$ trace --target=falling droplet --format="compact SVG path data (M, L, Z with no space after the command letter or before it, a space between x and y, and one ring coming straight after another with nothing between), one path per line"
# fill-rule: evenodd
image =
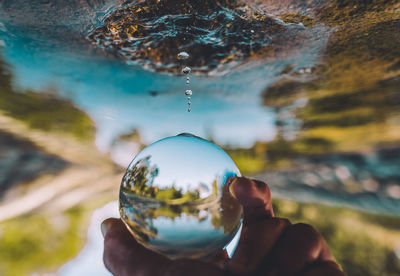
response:
M184 69L183 67L182 73L187 74L189 74L191 72L191 68L189 67L185 67Z
M186 75L186 85L189 85L190 83L190 77L187 75L191 72L191 68L187 66L182 69L182 73ZM189 96L193 95L192 94L192 90L188 89L185 91L185 95L188 96L187 98L188 102L188 112L191 112L191 99ZM189 58L189 54L186 52L183 51L179 53L177 57L180 60L185 60Z
M177 58L180 60L185 60L189 58L189 54L187 52L181 51L183 52L178 53Z

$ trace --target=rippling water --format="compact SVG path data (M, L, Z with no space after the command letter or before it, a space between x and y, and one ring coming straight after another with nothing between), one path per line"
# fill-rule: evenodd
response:
M265 56L277 49L279 36L290 36L289 30L300 32L305 28L297 25L287 26L279 21L236 1L223 1L219 2L211 1L166 1L149 1L133 3L111 13L105 18L101 25L89 34L89 39L101 47L130 63L137 63L149 68L159 71L175 72L179 70L180 65L176 60L176 51L185 50L191 53L192 57L189 61L189 65L196 71L206 73L213 71L226 71L231 67L252 56Z
M206 1L172 1L63 0L51 1L2 0L0 4L0 136L1 140L0 167L0 219L47 209L64 210L118 188L121 175L120 166L124 167L143 146L161 138L183 132L190 132L213 140L227 150L244 174L253 175L268 182L275 195L301 202L314 202L354 208L372 213L397 216L400 210L400 62L399 1L318 1ZM181 50L190 53L188 64L192 69L191 83L193 106L190 114L187 110L184 77L179 73L183 64L175 57ZM96 189L90 189L94 183L100 183ZM76 179L84 179L85 186Z

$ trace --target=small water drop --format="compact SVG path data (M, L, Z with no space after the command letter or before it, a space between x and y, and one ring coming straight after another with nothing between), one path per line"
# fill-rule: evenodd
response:
M190 84L190 80L186 80L186 84L189 85Z
M191 108L188 108L188 112L191 112Z
M187 74L189 74L191 72L191 68L189 67L185 67L184 69L183 67L182 73Z
M185 95L188 95L186 96L191 95L192 95L192 90L188 89L187 91L186 89Z
M191 97L187 97L187 98L190 102L191 98Z
M189 58L189 54L187 52L181 51L183 52L178 53L177 58L181 60L185 60Z

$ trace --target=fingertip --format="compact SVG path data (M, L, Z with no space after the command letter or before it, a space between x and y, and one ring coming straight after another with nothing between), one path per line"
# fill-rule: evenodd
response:
M104 238L111 227L113 223L115 223L114 219L115 220L117 220L113 218L109 218L105 220L101 223L101 232L103 236L103 238Z
M115 233L113 232L120 234L124 232L127 232L126 226L124 224L121 220L121 219L112 218L108 218L101 223L101 231L104 239L108 233L109 236L110 234L111 233Z
M269 203L271 199L271 194L268 186L263 182L254 179L250 179L245 177L236 177L231 183L229 188L232 195L245 207L256 207L265 205Z
M261 219L270 218L274 217L274 214L271 199L271 193L269 188L264 182L244 177L236 177L231 183L229 189L231 193L238 201L243 207L244 218L243 222L245 225Z

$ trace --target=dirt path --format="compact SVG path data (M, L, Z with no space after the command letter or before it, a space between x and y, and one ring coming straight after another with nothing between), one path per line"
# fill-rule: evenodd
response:
M48 132L37 130L32 130L19 121L15 120L0 113L0 130L7 132L32 142L46 152L57 156L70 164L67 169L56 175L43 175L32 181L26 185L12 189L7 193L13 196L5 196L6 200L0 203L0 221L2 221L34 211L41 210L56 212L67 209L88 199L93 199L100 196L104 196L104 194L113 195L117 198L117 193L122 175L122 170L116 166L108 157L97 150L93 142L82 142L77 140L71 136L60 133Z

